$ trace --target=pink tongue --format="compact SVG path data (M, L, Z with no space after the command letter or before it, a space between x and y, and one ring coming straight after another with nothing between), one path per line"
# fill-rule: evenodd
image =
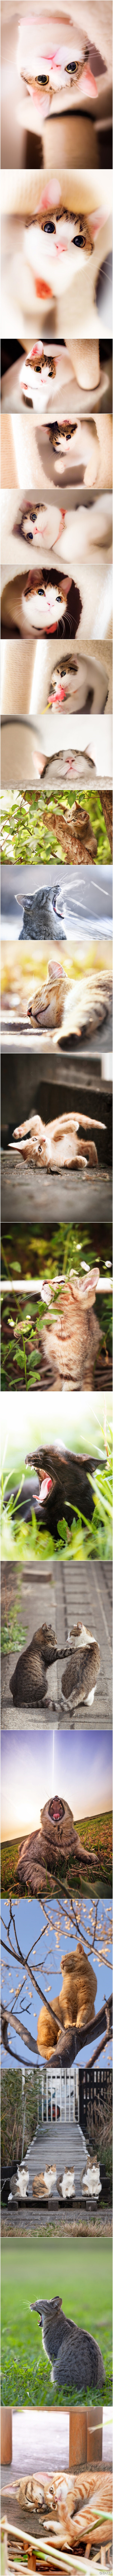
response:
M39 1494L38 1489L34 1488L33 1497L34 1505L38 1500L38 1505L40 1506L41 1501L47 1499L49 1491L52 1491L52 1481L50 1477L45 1477L42 1482Z
M52 1482L51 1478L47 1477L46 1476L43 1480L41 1487L40 1496L40 1501L45 1500L48 1496L48 1495L52 1490Z

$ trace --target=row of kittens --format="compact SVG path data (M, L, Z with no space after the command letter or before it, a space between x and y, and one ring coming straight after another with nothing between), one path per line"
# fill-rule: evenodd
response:
M59 2203L71 2202L77 2198L77 2191L74 2167L65 2167L63 2172L58 2176L55 2163L51 2163L33 2176L32 2181L32 2198L36 2203L43 2201L46 2207L56 2192ZM87 2192L89 2197L98 2199L101 2190L100 2173L100 2168L94 2157L90 2159L86 2148L86 2159L80 2173L80 2190L85 2198ZM28 2196L29 2174L28 2166L23 2163L21 2167L17 2166L17 2175L12 2174L11 2188L8 2197L8 2204L13 2201L16 2206L21 2202L25 2204Z

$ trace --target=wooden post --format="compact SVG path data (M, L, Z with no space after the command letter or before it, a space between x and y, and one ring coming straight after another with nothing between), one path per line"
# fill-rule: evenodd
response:
M91 390L95 391L100 382L100 369L99 340L90 340L86 338L85 341L81 338L81 340L66 340L66 346L70 360L71 370L75 374L75 378L80 387L86 392Z
M102 2459L102 2440L103 2410L102 2406L95 2408L91 2405L87 2407L74 2407L69 2410L69 2472L72 2468L76 2472L81 2466L81 2469L86 2466L99 2466Z
M60 163L69 170L74 168L75 154L75 115L64 112L62 123L62 142L61 138L61 116L55 118L55 144L54 140L54 117L45 123L44 134L44 166L50 170L54 168L54 152L55 154L55 168L59 171ZM98 140L94 118L77 113L76 134L76 169L79 170L82 166L86 168L89 155L89 167L98 167Z
M87 2408L83 2407L74 2407L69 2410L69 2470L74 2469L75 2471L87 2465Z
M5 2407L1 2407L1 2466L10 2465L12 2460L12 2408L3 2406Z
M2 413L2 417L1 462L1 475L2 487L6 487L7 491L10 485L12 492L14 487L18 487L18 471L16 465L14 439L13 428L13 424L10 413L8 413L8 417ZM23 480L23 488L25 488L25 467L24 465Z
M11 636L10 644L6 638L3 663L2 682L2 713L11 716L13 709L16 716L29 716L30 710L31 694L35 664L36 646L36 638L34 646L33 639L28 638L24 640L24 670L23 667L23 641L21 637L17 639L17 656L15 650L15 643ZM11 578L10 569L9 565L9 583ZM24 691L24 707L23 704L23 689ZM20 578L20 591L21 589L21 576Z
M101 805L105 823L107 833L110 844L111 858L113 853L113 831L112 808L112 792L111 794L107 788L107 791L103 793L103 790L100 791L100 797Z
M99 2466L102 2461L102 2438L103 2416L103 2407L94 2408L93 2406L89 2406L87 2412L87 2465Z

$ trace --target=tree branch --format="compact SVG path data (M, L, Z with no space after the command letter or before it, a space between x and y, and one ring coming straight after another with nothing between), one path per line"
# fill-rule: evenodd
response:
M95 1914L94 1925L94 1929L91 1947L93 1950L95 1943L95 1939L97 1923L97 1918L98 1904L98 1900L95 1906Z
M90 2060L90 2066L95 2065L97 2057L100 2058L101 2052L105 2050L108 2038L111 2036L110 2013L110 2004L106 2004L106 2031L105 2038L102 2038L100 2042L99 2048L95 2049Z
M111 857L113 853L113 833L112 810L112 794L108 792L103 794L102 788L101 790L101 805L105 823L108 839L109 837Z
M94 2018L89 2025L84 2021L82 2027L62 2029L61 2028L58 2037L57 2048L53 2055L53 2051L48 2065L54 2067L71 2064L84 2050L84 2055L94 2036ZM95 2038L105 2033L107 2039L106 2020L106 2016L109 2008L109 2028L110 2038L112 2035L112 1992L109 1998L109 2006L105 2003L96 2017L95 2022ZM97 2057L99 2052L97 2047Z
M37 1995L39 1995L41 1999L42 2005L45 2005L47 2011L56 2023L56 2029L58 2026L58 2013L56 2014L54 2009L42 1990L38 1979L37 1979L33 1970L32 1964L29 1965L29 1954L24 1957L18 1941L14 1919L11 1910L10 1920L12 1921L16 1943L16 1949L18 1953L18 1958L22 1967L28 1975L36 1991ZM10 1942L10 1956L11 1954L14 1962L15 1956L13 1943ZM4 1941L4 1951L6 1948L6 1956L7 1954L7 1945ZM8 1929L8 1939L10 1934L10 1923Z
M91 2042L94 2032L94 2019L89 2026L85 2023L77 2029L68 2026L67 2030L61 2029L59 2033L56 2049L49 2059L49 2066L53 2069L71 2065L79 2055ZM36 2041L28 2030L28 2026L22 2022L18 2016L4 2003L4 2007L1 2007L1 2035L5 2051L10 2054L8 2039L8 2027L13 2028L19 2035L24 2044L36 2059L41 2071L41 2063ZM108 2002L106 2001L96 2019L95 2024L95 2032L96 2040L100 2032L105 2033L105 2046L108 2036L112 2037L112 1993ZM92 2064L96 2062L96 2058L101 2052L101 2048L97 2047L90 2062ZM103 2036L101 2045L103 2046Z
M38 2054L37 2049L37 2043L28 2030L27 2025L22 2022L17 2015L12 2012L5 2003L1 2010L1 2037L5 2049L9 2054L8 2032L8 2027L13 2028L19 2035L24 2042L25 2047L29 2047L31 2053L37 2057ZM19 2058L19 2065L21 2062Z
M69 1891L69 1900L71 1912L71 1918L78 1935L81 1941L81 1912L80 1915L80 1919L78 1919L78 1913L76 1900L73 1897L71 1891ZM98 1906L98 1899L95 1905L94 1930L91 1940L90 1932L84 1930L84 1950L87 1943L87 1953L89 1945L90 1956L95 1945L95 1939L97 1922ZM67 1887L65 1890L63 1884L62 1902L67 1900ZM78 1892L78 1903L79 1901L79 1890ZM85 1858L89 1858L87 1854ZM61 1895L61 1888L60 1890L60 1897Z

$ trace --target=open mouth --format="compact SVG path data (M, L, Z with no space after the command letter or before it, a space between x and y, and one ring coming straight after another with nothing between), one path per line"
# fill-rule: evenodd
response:
M50 1477L45 1477L42 1481L40 1489L35 1487L33 1490L33 1504L35 1509L40 1507L48 1498L49 1493L52 1492L52 1481Z
M33 1488L32 1495L33 1504L35 1509L42 1507L43 1501L44 1503L48 1499L48 1495L53 1492L53 1481L48 1473L44 1472L42 1467L42 1471L38 1473L37 1482ZM33 1465L27 1454L26 1459L26 1467Z
M50 1802L49 1813L52 1821L55 1825L60 1822L64 1814L64 1807L62 1801L57 1797Z
M52 1480L50 1476L45 1474L42 1478L40 1485L40 1489L38 1498L39 1506L48 1499L48 1495L52 1492Z

